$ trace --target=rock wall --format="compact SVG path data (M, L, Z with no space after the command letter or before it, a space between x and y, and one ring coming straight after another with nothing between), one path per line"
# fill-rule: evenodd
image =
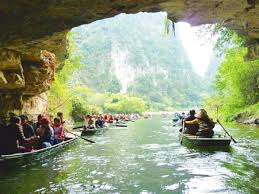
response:
M7 49L1 49L0 54L0 115L5 116L10 112L14 112L18 114L23 112L34 113L36 108L40 112L45 111L47 99L46 98L46 92L49 88L54 79L55 65L55 55L45 50L41 51L39 54L39 59L34 61L22 59L21 54L15 50ZM42 107L41 104L46 104Z
M259 125L259 115L257 115L251 112L242 112L244 113L240 113L234 117L234 120L239 123L248 124L252 124Z
M33 106L24 106L25 102L35 99L34 97L46 92L50 86L54 78L55 65L59 69L66 56L66 34L71 28L97 20L114 16L120 13L136 13L142 11L151 12L166 11L169 18L175 22L180 21L185 21L195 25L214 23L219 23L223 26L230 28L247 37L248 53L245 58L249 60L259 58L259 2L255 0L148 0L43 0L1 0L0 3L0 98L0 114L5 114L9 111L17 110L22 111Z

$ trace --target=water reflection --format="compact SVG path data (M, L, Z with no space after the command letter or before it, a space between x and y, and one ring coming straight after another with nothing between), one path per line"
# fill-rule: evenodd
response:
M97 143L93 145L88 144L82 141L64 152L59 154L54 157L22 167L8 168L1 169L0 188L1 193L27 193L31 192L42 193L52 193L56 192L69 193L256 193L258 190L258 139L256 136L258 132L258 128L239 128L235 125L230 133L240 141L229 150L225 151L191 149L180 145L178 138L178 128L174 128L169 120L163 120L156 118L149 120L140 120L134 123L131 123L129 128L112 129L104 131L92 137ZM247 136L252 138L246 138L242 132L244 129Z

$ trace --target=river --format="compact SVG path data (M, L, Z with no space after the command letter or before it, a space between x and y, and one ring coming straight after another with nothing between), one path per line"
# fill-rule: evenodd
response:
M259 129L254 127L247 126L233 125L227 127L239 143L231 145L230 151L207 151L187 148L179 144L178 133L178 127L172 127L172 121L155 117L154 118L145 120L141 119L134 123L130 123L128 128L115 128L104 130L89 138L94 140L97 144L89 144L82 140L78 140L76 144L67 149L63 152L49 158L26 165L22 166L0 168L0 194L15 193L120 193L139 193L143 194L152 193L259 193L259 164L258 160L259 148Z

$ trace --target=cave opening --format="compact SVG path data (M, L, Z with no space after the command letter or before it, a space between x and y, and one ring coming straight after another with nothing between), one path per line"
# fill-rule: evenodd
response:
M151 0L133 0L129 1L113 0L80 0L60 0L24 1L1 1L0 6L0 18L2 22L0 33L0 130L5 133L0 137L0 171L0 190L4 193L38 193L142 193L213 193L218 192L253 193L257 191L257 164L259 109L259 64L258 7L256 1L217 0L213 1ZM50 138L38 148L32 141L27 150L21 149L22 153L17 153L18 146L29 146L12 137L9 130L13 127L22 134L25 125L15 118L15 126L7 126L10 117L15 115L22 117L29 116L28 123L42 140L42 127L50 133L52 127L60 132L54 144ZM210 133L205 136L184 129L187 123L183 120L191 108L208 115ZM9 134L13 141L11 147L5 135ZM203 129L198 120L199 132ZM60 144L59 136L65 140ZM188 146L188 140L195 140ZM237 123L252 124L247 126ZM10 147L15 149L5 152ZM55 124L58 119L60 126ZM8 169L2 162L8 164Z
M72 91L74 87L80 90L87 88L87 93L79 92L77 93L87 99L90 106L96 106L103 112L113 110L103 106L106 103L104 98L121 98L125 96L137 97L143 99L151 111L170 111L183 108L200 107L203 96L208 95L211 89L210 85L215 75L220 60L213 51L213 47L215 43L216 39L208 29L212 29L213 25L205 25L198 27L192 27L186 23L174 23L167 19L167 15L165 12L151 13L141 13L135 14L121 14L112 18L101 20L74 28L69 33L68 37L70 45L70 59L68 59L66 64L76 63L76 67L71 73L71 68L66 69L65 64L62 75L66 74L71 76L67 78L67 84ZM116 95L111 97L109 93ZM89 89L91 94L88 97ZM191 89L195 87L195 91Z

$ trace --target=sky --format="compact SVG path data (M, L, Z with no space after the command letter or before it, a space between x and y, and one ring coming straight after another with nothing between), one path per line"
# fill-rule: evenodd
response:
M183 45L192 64L193 68L194 71L198 74L202 76L206 73L213 51L213 47L216 41L216 37L212 38L209 37L209 33L204 33L200 34L202 30L202 26L191 27L191 25L187 23L182 22L178 22L176 26L176 29L179 35Z

